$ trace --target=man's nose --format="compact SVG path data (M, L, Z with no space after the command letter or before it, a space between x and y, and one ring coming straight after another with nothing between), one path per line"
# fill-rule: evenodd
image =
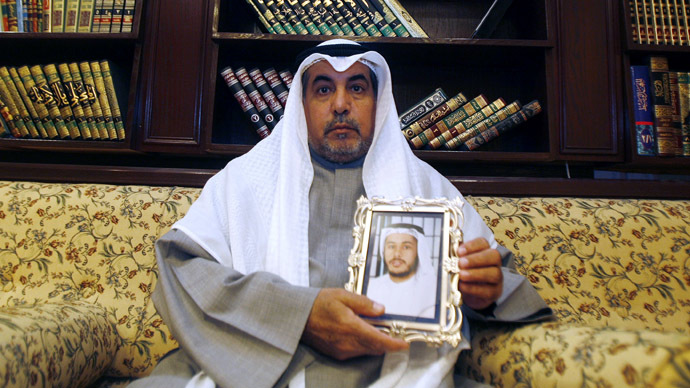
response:
M344 114L349 112L351 101L351 99L345 88L337 88L334 94L333 107L335 113L340 114Z

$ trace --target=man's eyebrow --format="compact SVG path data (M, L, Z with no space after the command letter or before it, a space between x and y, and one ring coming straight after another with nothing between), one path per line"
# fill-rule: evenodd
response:
M332 78L326 75L318 75L313 79L312 83L316 83L320 81L332 82L333 81Z
M357 74L349 78L348 81L351 82L355 81L362 80L366 81L368 83L370 82L364 74L360 73L361 74Z

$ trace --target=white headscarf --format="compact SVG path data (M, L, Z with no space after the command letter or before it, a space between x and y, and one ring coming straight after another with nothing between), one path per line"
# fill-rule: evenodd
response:
M417 253L418 263L415 276L422 277L429 273L433 273L433 268L431 258L431 249L426 236L416 228L411 225L409 227L405 224L391 224L381 231L379 251L382 257L384 256L385 244L387 237L391 234L405 234L413 236L417 242Z
M460 193L447 179L414 155L401 132L392 91L390 71L385 59L378 52L368 51L345 57L334 57L323 54L311 54L303 61L296 72L286 104L284 117L277 125L271 135L261 141L248 153L229 162L227 166L207 182L198 200L193 204L185 217L172 226L188 235L219 262L244 274L260 271L267 271L278 275L294 285L309 286L308 241L309 205L308 196L314 173L308 146L306 118L302 101L301 77L305 69L317 61L327 60L336 71L343 72L359 60L375 71L378 81L375 128L372 144L365 158L362 175L364 187L368 197L394 198L420 196L424 198L461 197ZM436 365L418 369L414 379L425 381L424 386L437 386L451 369L460 349L442 349L433 349L434 359L423 359L421 364L410 360L409 354L405 356L395 355L396 363L385 361L380 384L387 386L411 383L401 373L408 374L411 365ZM463 206L465 225L463 232L466 239L484 236L495 249L496 243L491 232L471 206ZM358 44L344 39L334 39L321 44Z

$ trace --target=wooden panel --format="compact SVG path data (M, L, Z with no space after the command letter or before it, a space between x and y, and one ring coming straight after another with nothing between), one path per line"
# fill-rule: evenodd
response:
M173 5L169 1L153 0L149 2L149 15L145 41L146 55L144 59L142 83L142 127L141 149L145 151L187 152L200 150L201 87L203 83L205 48L207 37L206 8L207 2L203 0L191 1L175 1Z
M614 0L561 0L558 4L559 32L559 73L561 85L561 131L560 152L565 155L563 159L595 160L623 160L621 131L622 125L621 83L618 69L620 61L617 6ZM572 157L576 154L598 156L598 157ZM603 159L599 156L611 156L611 158Z

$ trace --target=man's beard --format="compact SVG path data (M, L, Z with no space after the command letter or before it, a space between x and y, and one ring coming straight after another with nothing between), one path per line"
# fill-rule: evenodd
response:
M419 256L415 257L415 261L406 271L398 273L393 273L388 266L386 262L385 264L386 268L388 271L389 276L392 278L405 278L410 275L416 273L417 270L419 265Z
M349 118L336 118L327 124L321 141L316 144L310 142L311 146L319 155L332 162L341 163L346 163L351 162L360 158L366 154L370 147L372 142L372 138L362 139L360 128L357 122ZM328 135L334 128L338 124L345 123L353 129L359 135L354 144L341 143L336 141L331 141Z

